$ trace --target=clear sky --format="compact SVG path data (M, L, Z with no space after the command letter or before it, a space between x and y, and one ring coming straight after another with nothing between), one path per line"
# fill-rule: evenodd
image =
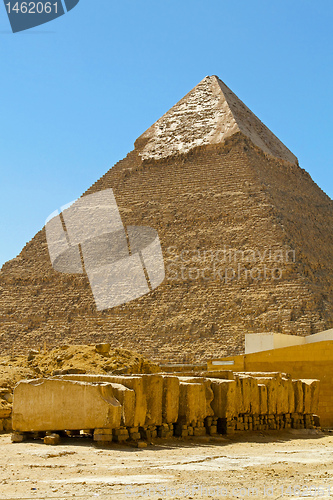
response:
M0 265L15 256L43 225L47 216L60 206L76 198L113 165L130 151L136 138L201 80L207 75L217 74L273 132L286 144L299 159L300 164L329 196L333 198L332 100L333 58L333 0L181 0L149 1L80 0L79 4L69 13L47 24L22 33L12 34L4 5L0 4L0 176Z

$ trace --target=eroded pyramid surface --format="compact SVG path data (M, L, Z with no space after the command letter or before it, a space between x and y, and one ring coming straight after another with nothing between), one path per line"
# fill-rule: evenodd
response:
M127 347L155 360L195 361L244 351L244 333L271 332L306 335L333 327L333 202L298 165L296 158L238 99L217 77L207 77L138 139L133 150L86 191L85 195L112 188L124 226L149 226L158 232L165 263L166 278L159 287L139 299L105 311L97 311L87 276L61 273L51 267L44 228L26 245L18 257L6 263L0 271L0 346L3 352L23 352L32 347L77 343L108 342L114 347ZM243 262L242 253L260 255L259 259ZM237 259L222 260L225 250L235 252ZM270 273L276 266L283 273L277 280ZM275 251L287 257L278 262L271 258ZM264 265L267 269L267 280L263 274Z

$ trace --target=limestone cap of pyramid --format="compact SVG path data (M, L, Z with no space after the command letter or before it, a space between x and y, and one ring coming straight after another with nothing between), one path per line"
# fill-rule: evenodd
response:
M183 98L176 104L136 140L135 146L142 159L159 159L178 154L185 154L195 147L211 144L221 144L228 138L239 132L251 140L254 145L258 147L265 153L293 164L297 163L297 158L250 110L216 75L206 77Z

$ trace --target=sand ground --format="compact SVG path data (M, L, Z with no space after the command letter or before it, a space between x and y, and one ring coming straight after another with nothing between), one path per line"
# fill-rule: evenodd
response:
M67 438L57 446L48 446L39 441L31 441L12 445L9 434L0 436L0 499L64 499L73 498L92 499L96 498L107 499L143 498L162 499L202 499L221 498L225 499L248 498L264 499L315 498L327 499L333 497L333 433L306 430L300 431L292 430L284 433L268 432L244 433L232 438L198 438L186 441L175 439L167 441L158 440L144 449L119 444L97 445L91 439Z

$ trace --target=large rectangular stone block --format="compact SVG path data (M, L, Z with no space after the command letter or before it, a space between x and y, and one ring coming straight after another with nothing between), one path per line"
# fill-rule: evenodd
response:
M147 406L146 422L144 423L147 425L158 425L158 426L162 424L162 410L163 388L163 376L156 374L142 374L144 392L146 396Z
M120 426L121 422L122 407L114 395L114 390L110 384L95 384L84 382L54 379L37 379L20 382L14 389L13 412L13 430L20 432L49 431L106 428L115 428Z
M284 413L294 413L295 411L295 396L293 383L291 378L286 378L288 379L283 378L284 383L286 387L288 400L288 410Z
M175 376L163 375L163 387L162 410L162 417L163 423L173 423L177 422L178 418L179 408L179 396L180 392L179 385L179 379Z
M112 387L116 398L122 406L122 426L127 427L133 427L135 421L136 399L136 395L134 390L127 387L121 384L110 382L110 384Z
M205 411L206 414L205 417L214 415L214 413L211 406L212 400L213 402L214 394L211 385L211 381L209 378L203 377L179 377L180 382L193 383L199 383L203 385L205 389L206 408Z
M211 406L213 410L215 418L231 418L238 415L238 403L237 399L238 395L237 390L237 384L236 380L211 379L211 386L213 391L214 397Z
M318 408L319 392L319 380L313 379L302 379L303 397L303 413L308 414L312 413L316 413Z
M250 398L249 381L248 377L246 377L240 376L242 377L237 377L237 381L238 403L238 407L239 413L243 414L250 413L251 403Z
M276 413L279 415L287 413L289 413L289 385L288 380L284 379L277 379L277 386L276 388L277 392L276 409Z
M267 388L267 408L268 414L276 414L277 412L277 406L278 388L280 381L280 377L258 377L257 382L261 384L265 384Z
M245 373L237 375L238 385L238 398L239 396L238 405L238 412L246 414L259 414L259 393L257 380L253 377Z
M313 414L317 414L318 411L319 399L320 381L316 379L315 378L312 382L311 387L311 409L310 413Z
M303 385L301 380L292 380L294 392L295 406L295 413L302 413L304 412L303 391Z
M205 388L204 384L200 383L188 383L180 380L179 416L179 421L188 424L196 424L197 421L205 419L207 415L206 412L206 399Z
M57 377L68 380L75 380L98 383L117 383L135 391L135 409L133 417L129 426L143 426L145 425L147 410L147 400L144 388L143 379L141 375L126 376L116 375L90 375L86 374L78 375L68 375Z
M259 395L259 399L260 403L259 408L259 414L262 415L267 414L268 412L268 401L267 386L264 384L259 383L258 385Z

